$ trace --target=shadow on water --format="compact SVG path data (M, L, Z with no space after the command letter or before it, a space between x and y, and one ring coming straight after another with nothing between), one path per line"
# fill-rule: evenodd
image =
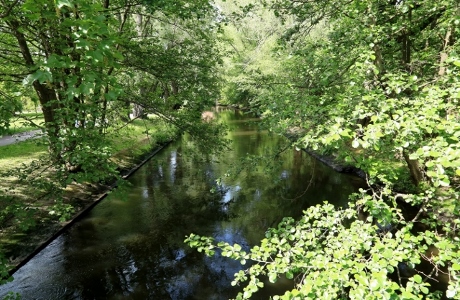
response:
M275 151L283 145L284 141L263 131L258 131L256 121L247 122L247 117L228 110L220 115L231 128L228 138L232 141L232 150L223 154L217 160L209 159L198 162L190 158L182 140L174 143L157 155L129 179L131 185L124 200L114 194L99 204L84 218L55 240L16 273L14 281L0 287L0 298L9 291L20 292L25 299L227 299L235 296L242 287L232 287L233 274L243 268L239 262L217 256L209 258L187 247L183 242L186 235L193 233L210 236L232 243L238 243L245 248L255 245L263 236L267 228L274 225L286 216L299 217L304 209L312 205L328 200L338 205L345 205L349 194L363 184L357 178L343 174L336 173L312 159L302 151L288 150L280 154L277 161L267 167L250 166L233 177L224 177L235 162L244 161L249 157ZM270 284L253 298L263 299L292 287L292 283L281 279L276 285ZM222 178L221 186L216 185L216 178Z

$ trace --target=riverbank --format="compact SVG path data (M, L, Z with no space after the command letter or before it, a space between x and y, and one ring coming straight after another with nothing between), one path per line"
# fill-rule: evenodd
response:
M361 178L366 179L366 173L362 170L356 167L346 163L338 161L336 157L332 156L322 155L310 149L302 149L311 156L323 163L337 172L342 173L347 173L355 175Z
M54 203L52 198L36 194L34 198L18 192L27 187L20 187L14 186L14 180L9 179L9 185L18 190L16 203L27 203L23 209L29 226L23 227L24 223L17 223L14 215L8 220L2 219L3 223L0 229L0 237L1 251L4 255L3 262L6 271L11 275L39 251L48 244L58 235L77 220L100 201L117 186L117 182L96 183L92 182L69 184L64 191L64 196L62 202L68 208L65 222L61 221L59 216L53 214L51 207ZM149 133L139 131L135 134L129 135L129 139L117 141L118 145L115 149L119 150L110 158L116 163L121 178L127 178L167 144L176 133L154 132L153 128L145 130ZM9 168L21 164L21 157L26 163L30 163L27 154L16 151L19 153ZM3 163L2 173L6 167ZM14 148L21 148L20 144ZM24 144L27 149L29 144ZM5 190L5 184L1 187Z
M325 155L311 149L305 148L301 149L322 163L331 168L335 171L341 173L345 173L352 174L366 180L366 173L362 170L357 167L343 161L340 161L336 156L330 155ZM291 128L283 135L292 142L296 141L301 135L302 131L297 128Z

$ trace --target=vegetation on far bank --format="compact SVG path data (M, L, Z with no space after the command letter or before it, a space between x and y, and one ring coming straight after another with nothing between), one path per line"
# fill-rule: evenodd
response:
M43 117L41 113L26 113L22 114L18 114L11 118L10 122L8 127L0 131L0 136L14 135L30 131L37 130L41 129L44 121Z

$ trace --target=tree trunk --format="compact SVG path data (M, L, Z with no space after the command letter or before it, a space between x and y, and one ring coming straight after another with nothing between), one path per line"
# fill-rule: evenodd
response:
M444 76L446 69L445 62L447 61L448 57L448 46L452 45L453 39L453 27L449 27L447 31L443 42L443 46L442 50L440 54L440 67L438 73L439 76Z
M413 183L417 186L423 181L427 179L424 173L423 169L418 161L419 160L414 160L410 159L409 155L406 150L403 150L403 155L409 169Z
M137 104L134 104L133 109L133 119L140 118L142 118L144 115L144 109L141 105Z
M60 126L56 121L55 112L58 106L58 99L55 90L48 87L44 84L39 83L39 81L35 80L32 85L39 99L40 105L44 116L45 126L50 143L50 152L54 160L60 161L60 154L55 144L58 139ZM16 39L25 63L30 70L35 70L36 66L31 54L27 41L23 33L19 31L20 25L17 21L9 21L8 23L12 32Z
M405 68L409 71L410 71L411 56L411 42L410 38L411 28L412 14L412 10L410 7L407 15L409 25L407 26L410 28L405 28L403 31L401 42L402 62Z
M135 13L134 18L136 25L136 29L138 38L142 38L143 36L143 29L142 31L143 23L143 16L140 14L136 14ZM138 103L134 103L133 106L132 114L134 119L143 117L144 113L144 107ZM142 85L139 89L139 93L140 97L142 102L146 96L146 90Z

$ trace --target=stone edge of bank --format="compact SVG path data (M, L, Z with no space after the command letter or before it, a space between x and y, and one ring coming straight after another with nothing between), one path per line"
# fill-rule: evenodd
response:
M32 244L38 245L30 253L19 257L14 260L18 261L10 264L11 269L7 272L11 276L41 251L45 248L64 232L70 228L75 223L88 213L92 209L104 199L108 196L109 193L117 187L117 182L113 182L112 184L98 187L95 191L92 191L90 196L87 197L85 202L87 202L84 207L75 214L69 221L57 223L54 227L58 230L53 229L51 234L43 234L44 240ZM135 172L173 141L171 140L163 144L159 145L149 151L141 154L134 159L139 160L129 167L121 170L121 178L126 179L135 173Z
M345 173L352 174L361 178L366 179L367 175L366 174L363 170L351 165L342 163L338 161L335 157L331 156L322 155L318 153L313 150L304 148L303 151L304 151L316 159L323 163L337 172L341 173Z

